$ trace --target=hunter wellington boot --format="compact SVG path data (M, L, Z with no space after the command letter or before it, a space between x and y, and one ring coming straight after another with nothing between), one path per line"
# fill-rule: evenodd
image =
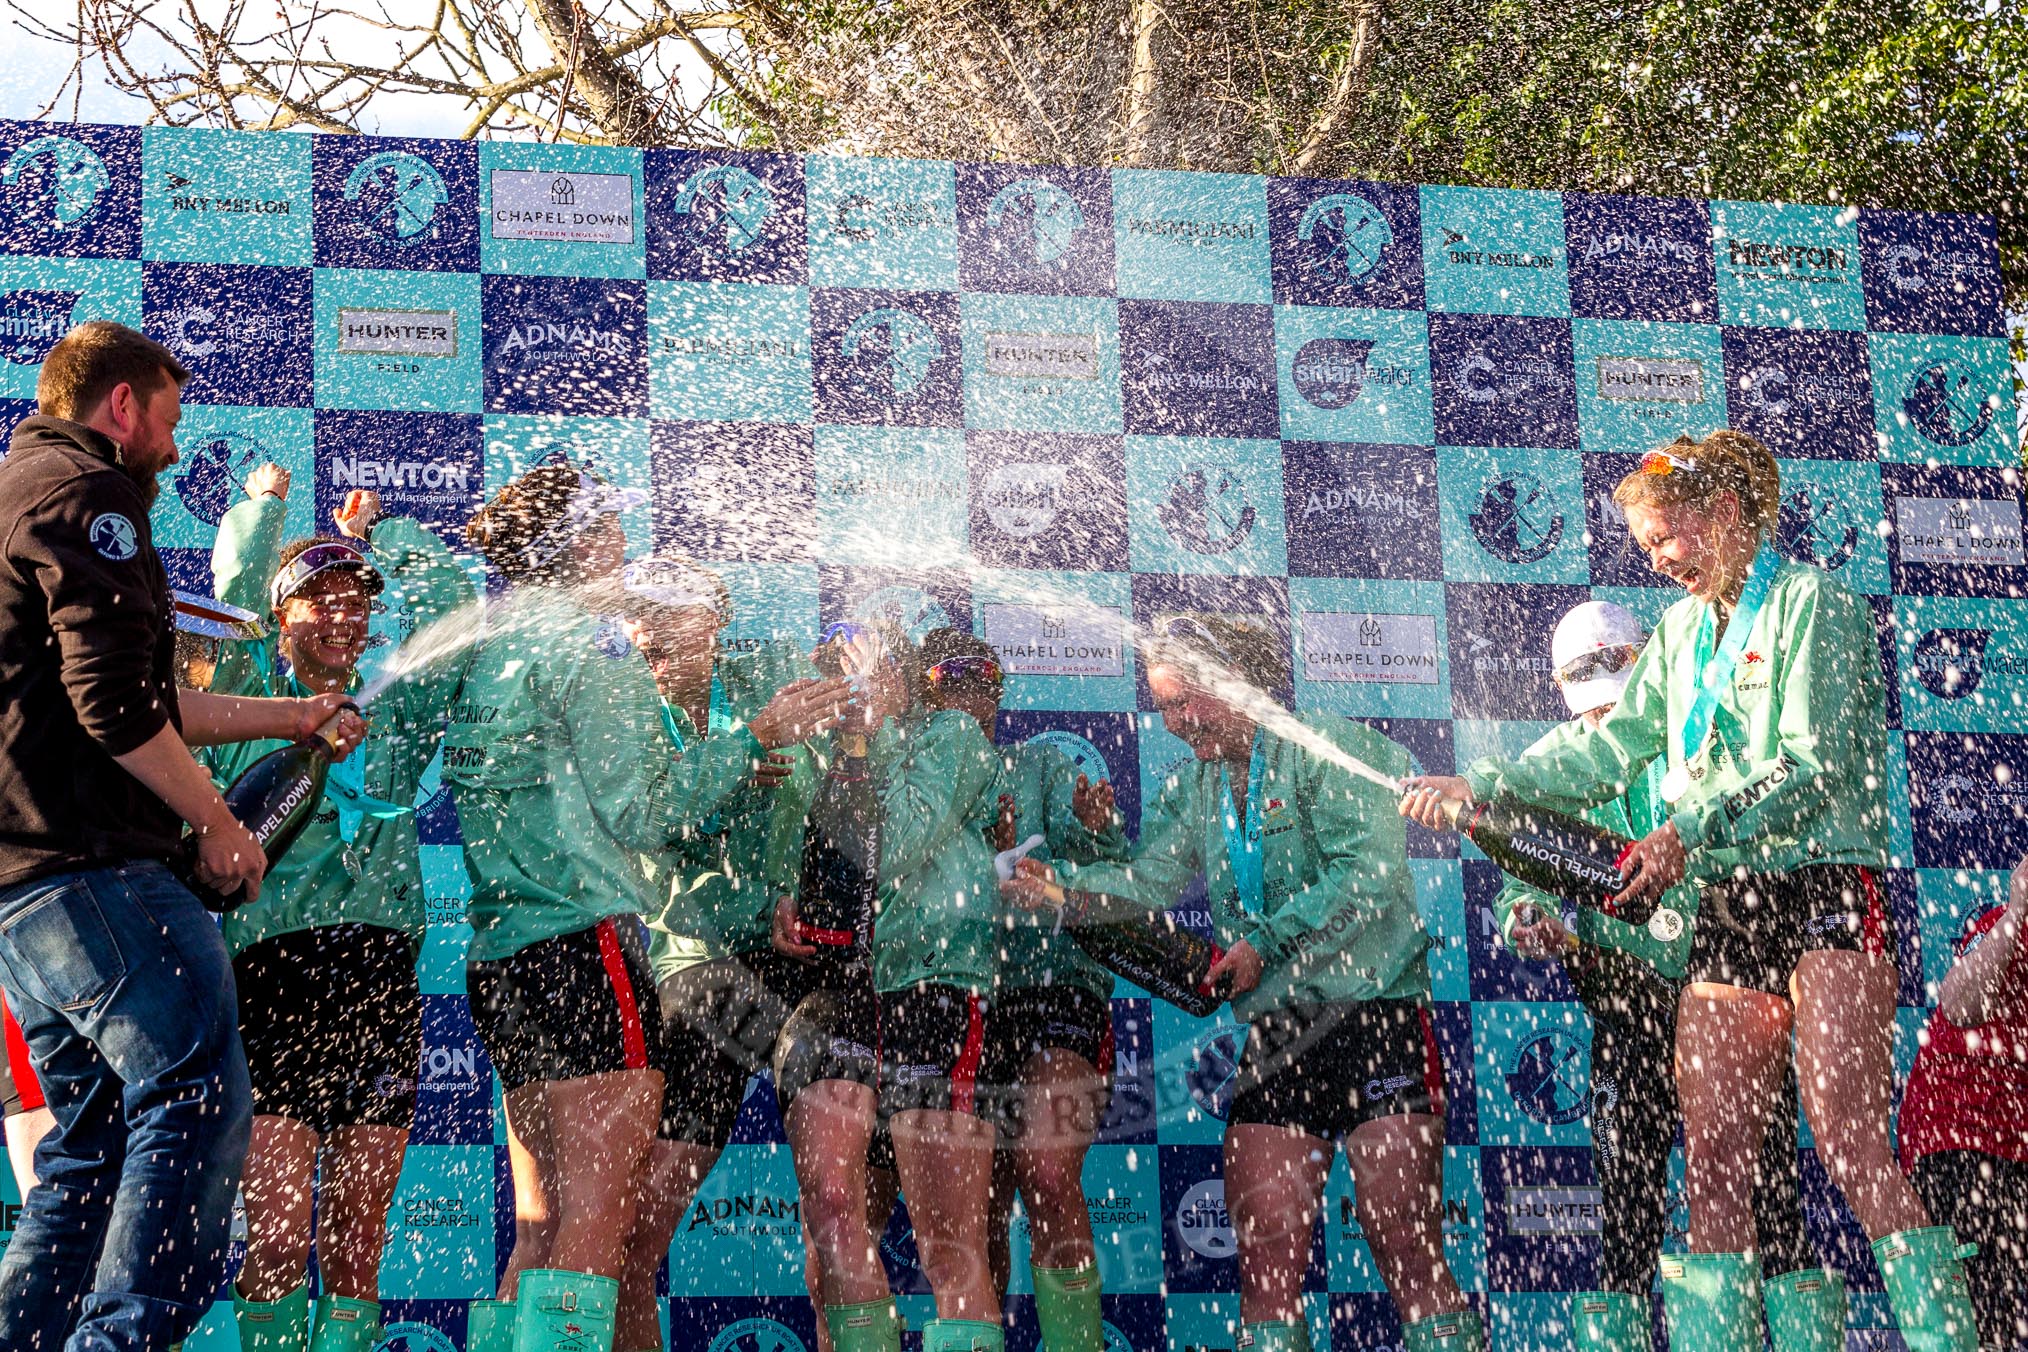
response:
M326 1295L319 1298L309 1352L371 1352L380 1334L380 1302Z
M1075 1268L1050 1268L1031 1265L1036 1310L1045 1352L1103 1352L1105 1343L1100 1299L1101 1291L1099 1275L1095 1261Z
M1899 1329L1911 1352L1978 1352L1978 1339L1962 1259L1974 1255L1977 1246L1958 1246L1953 1228L1945 1226L1896 1232L1874 1242L1873 1248Z
M824 1316L834 1352L900 1352L901 1325L895 1300L891 1297L882 1300L841 1306L826 1306Z
M1236 1352L1313 1352L1307 1323L1291 1321L1262 1321L1243 1324L1237 1344Z
M1664 1255L1660 1263L1666 1321L1672 1352L1736 1352L1761 1345L1762 1314L1757 1257L1749 1253Z
M233 1304L242 1352L305 1352L309 1339L309 1298L307 1282L274 1302L256 1302L243 1299L235 1285L233 1289Z
M615 1329L618 1282L612 1278L557 1269L528 1269L520 1273L514 1323L513 1352L611 1352Z
M488 1299L469 1302L466 1352L513 1352L514 1323L516 1307L515 1302Z
M1001 1323L975 1320L934 1318L924 1323L922 1332L924 1352L1004 1352L1004 1335Z
M1475 1311L1466 1309L1418 1321L1403 1327L1403 1352L1485 1352L1486 1344L1483 1324Z
M1569 1305L1575 1352L1653 1352L1648 1302L1627 1292L1574 1292Z
M1842 1352L1846 1344L1847 1304L1843 1276L1822 1268L1810 1268L1763 1279L1763 1298L1773 1352Z

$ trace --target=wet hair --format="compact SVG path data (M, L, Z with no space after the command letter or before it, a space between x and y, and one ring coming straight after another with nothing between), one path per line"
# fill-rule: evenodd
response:
M102 319L78 324L56 343L42 363L35 390L40 414L78 421L89 419L120 384L128 384L141 399L154 395L166 382L182 387L192 374L166 346L127 326Z
M1280 630L1264 617L1210 612L1179 612L1158 616L1142 649L1146 667L1180 663L1188 671L1203 665L1227 672L1271 697L1287 685L1290 675Z
M947 660L959 658L980 658L997 662L999 658L996 650L985 640L965 631L952 627L945 627L928 631L921 642L921 659L924 670Z
M1621 509L1636 505L1661 508L1686 505L1709 514L1724 493L1732 493L1741 505L1742 525L1757 537L1772 534L1778 521L1781 498L1779 470L1773 453L1756 437L1731 429L1720 429L1697 441L1684 435L1658 451L1675 463L1666 474L1638 468L1621 479L1612 496Z
M564 586L577 580L573 551L566 550L540 566L528 562L527 548L562 519L581 488L578 470L562 464L538 465L508 483L470 518L465 527L466 538L509 583L517 585L530 582Z

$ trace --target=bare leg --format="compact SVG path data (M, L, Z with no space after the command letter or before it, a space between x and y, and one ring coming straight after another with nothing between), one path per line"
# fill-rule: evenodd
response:
M1002 1137L996 1144L987 1222L988 1264L996 1290L1005 1295L1011 1279L1011 1248L1008 1235L1014 1198L1018 1189L1012 1159L1012 1150ZM1031 1238L1034 1227L1031 1219Z
M622 1273L642 1177L660 1113L664 1077L656 1070L626 1070L546 1083L542 1086L550 1123L558 1217L547 1266L560 1270L618 1278Z
M795 1096L784 1119L802 1198L806 1239L813 1247L826 1305L861 1304L885 1298L889 1292L868 1218L866 1150L873 1132L877 1105L872 1087L845 1080L819 1080Z
M1023 1133L1011 1149L1016 1177L1031 1221L1032 1261L1039 1267L1069 1269L1093 1262L1095 1255L1090 1219L1082 1184L1083 1164L1099 1125L1102 1078L1099 1071L1075 1053L1053 1048L1030 1058L1022 1070Z
M614 1345L616 1352L637 1352L661 1346L661 1333L655 1291L656 1277L684 1211L720 1154L715 1147L656 1139L651 1145L640 1198L637 1205L620 1288Z
M1789 1043L1791 1009L1788 1002L1770 994L1709 982L1695 982L1685 989L1679 1004L1676 1050L1676 1072L1686 1138L1686 1182L1691 1212L1690 1249L1698 1253L1740 1253L1752 1249L1756 1235L1751 1204L1752 1184Z
M498 1290L498 1299L514 1300L521 1270L549 1267L549 1255L557 1224L557 1210L551 1189L554 1166L551 1154L549 1120L541 1082L533 1082L505 1094L510 1169L514 1188L515 1242Z
M302 1123L282 1116L260 1115L254 1118L251 1144L241 1186L248 1226L248 1250L236 1284L239 1295L253 1302L274 1302L305 1283L312 1236L313 1194L319 1135Z
M399 1181L409 1132L402 1127L358 1125L335 1128L326 1141L323 1187L316 1244L319 1273L326 1292L357 1300L378 1300L380 1266L385 1238L385 1219Z
M997 1322L1001 1312L986 1258L985 1228L991 1180L994 1133L993 1125L970 1113L917 1109L895 1114L891 1125L903 1194L908 1200L924 1272L935 1293L938 1313L941 1318Z
M1441 1223L1444 1120L1439 1115L1423 1114L1388 1117L1361 1124L1346 1141L1360 1220L1373 1256L1404 1324L1466 1309L1467 1302L1445 1260Z
M1282 1321L1303 1323L1302 1279L1307 1267L1313 1231L1334 1149L1331 1143L1293 1128L1241 1123L1227 1128L1223 1154L1226 1203L1235 1231L1239 1252L1242 1321L1249 1323Z
M25 1200L37 1181L34 1166L34 1154L41 1141L55 1126L54 1114L47 1108L41 1107L14 1114L6 1119L4 1129L8 1154L20 1198Z

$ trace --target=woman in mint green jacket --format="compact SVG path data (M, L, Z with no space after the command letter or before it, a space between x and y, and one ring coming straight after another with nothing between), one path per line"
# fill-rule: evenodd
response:
M1408 1352L1484 1352L1484 1332L1445 1262L1440 1217L1444 1124L1443 1069L1429 1013L1428 948L1392 792L1347 769L1350 761L1391 780L1410 769L1406 752L1362 723L1288 716L1260 691L1285 683L1280 637L1261 624L1222 617L1178 616L1143 647L1149 687L1166 726L1196 755L1161 785L1130 863L1057 866L1063 887L1167 908L1201 872L1224 953L1209 974L1250 1027L1224 1141L1225 1197L1240 1248L1242 1346L1261 1352L1308 1352L1302 1288L1316 1218L1335 1147L1344 1142L1366 1236L1401 1317ZM1022 873L1002 890L1016 904L1034 906L1052 870L1024 862Z
M441 673L422 672L387 685L371 704L368 738L354 755L332 767L324 803L253 900L224 916L257 1111L243 1185L249 1246L233 1292L242 1341L248 1352L287 1352L305 1345L314 1183L325 1180L313 1229L322 1288L311 1352L365 1352L378 1334L378 1275L388 1207L398 1182L414 1108L421 1033L415 957L424 922L417 839L411 806L438 745L450 690ZM210 688L221 694L275 696L358 690L360 661L372 647L448 614L472 600L473 585L437 538L415 521L381 517L377 495L356 491L335 516L340 535L281 543L290 475L272 464L248 476L248 498L226 513L213 550L213 571L221 599L250 611L272 611L278 627L267 638L224 644ZM206 756L223 784L280 744L266 742L214 748Z
M1624 696L1596 728L1540 746L1514 762L1479 762L1464 776L1414 780L1401 809L1427 824L1441 822L1442 806L1504 792L1546 806L1576 811L1618 796L1660 760L1668 819L1636 843L1624 863L1628 897L1655 898L1687 876L1702 888L1677 1031L1676 1064L1686 1135L1692 1254L1663 1260L1664 1296L1677 1349L1734 1348L1757 1340L1761 1309L1751 1201L1753 1172L1793 1033L1797 1076L1821 1158L1870 1237L1904 1336L1921 1349L1975 1349L1975 1336L1954 1238L1930 1220L1895 1164L1888 1132L1897 979L1893 930L1878 874L1887 862L1889 752L1875 622L1867 603L1815 568L1782 560L1769 540L1780 510L1779 470L1770 451L1753 437L1727 429L1650 454L1615 490L1633 538L1655 569L1690 593L1670 608L1634 667Z

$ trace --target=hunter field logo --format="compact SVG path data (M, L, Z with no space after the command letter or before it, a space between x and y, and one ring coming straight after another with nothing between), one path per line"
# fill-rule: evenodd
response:
M1382 212L1371 201L1352 193L1329 194L1309 204L1300 217L1297 232L1298 240L1310 246L1308 265L1332 283L1358 281L1380 265L1385 251L1394 241L1392 229Z
M1193 1252L1208 1259L1227 1259L1236 1256L1236 1237L1227 1206L1223 1178L1204 1179L1192 1186L1178 1202L1175 1214L1175 1225L1184 1243Z
M216 529L228 510L242 496L246 476L261 464L278 461L278 452L253 436L228 431L208 439L201 444L183 452L180 471L172 482L176 496L190 516Z
M1070 249L1077 233L1086 224L1083 209L1074 197L1046 179L1024 177L1002 188L992 198L986 210L986 226L1002 250L1024 266L1035 267L1058 262Z
M1367 378L1367 364L1375 342L1368 339L1324 338L1308 341L1297 352L1291 368L1292 379L1304 400L1315 407L1328 410L1343 410L1358 399Z
M1792 489L1782 497L1776 529L1776 548L1786 556L1833 573L1845 566L1856 554L1860 538L1859 526L1845 502L1835 493L1805 485Z
M492 199L490 226L492 239L584 243L629 244L635 242L634 180L631 174L538 171L494 169L490 176Z
M138 552L138 533L132 521L122 514L104 513L95 518L88 528L88 540L101 556L114 562L123 562L133 559Z
M1235 467L1219 462L1196 462L1187 467L1170 481L1167 497L1157 509L1157 518L1173 540L1195 553L1210 555L1224 554L1244 543L1254 530L1259 515Z
M1347 684L1390 684L1435 685L1440 683L1436 617L1432 615L1309 611L1301 612L1303 678L1308 681Z
M1100 376L1099 338L1096 333L988 333L985 338L985 370L987 375L1019 379L1094 380Z
M721 164L703 168L686 180L674 199L674 210L685 218L685 228L709 250L725 256L735 255L761 241L774 202L766 184L739 165Z
M1504 1200L1506 1232L1511 1235L1566 1236L1598 1235L1602 1230L1604 1210L1601 1191L1597 1188L1516 1187L1507 1189Z
M1597 397L1606 400L1692 404L1703 403L1705 396L1704 363L1693 358L1659 357L1601 357L1596 360Z
M1984 629L1938 629L1926 632L1916 642L1913 653L1914 672L1921 685L1937 698L1955 700L1971 695L1979 687L1991 631Z
M1062 498L1069 475L1069 465L1052 462L1013 462L995 466L986 477L983 488L983 502L989 519L1000 531L1015 539L1031 539L1044 533L1056 522L1063 505Z
M24 366L38 366L73 325L74 312L83 293L75 290L29 288L0 294L0 353L7 361Z
M752 1318L738 1321L719 1331L710 1342L708 1352L806 1352L806 1345L798 1335L784 1324L765 1318Z
M363 158L344 179L343 198L352 205L355 219L362 229L393 245L404 246L431 230L450 195L440 171L421 157L403 152L383 152Z
M4 187L17 220L38 228L66 231L91 217L111 180L103 159L89 145L64 136L46 135L33 138L16 149L0 167L0 187Z
M1974 368L1954 358L1945 358L1929 364L1914 376L1901 400L1901 409L1920 434L1937 445L1955 447L1968 445L1982 437L1993 424L1997 410L2002 406L2002 396L1985 388L1989 383Z
M1536 562L1550 554L1561 541L1566 520L1551 491L1531 472L1517 472L1488 479L1476 508L1467 517L1475 538L1491 554L1509 564L1519 565Z
M414 310L341 307L338 311L338 353L347 354L396 355L456 358L459 349L456 312L447 310Z
M1585 1115L1590 1099L1586 1086L1586 1044L1565 1031L1549 1029L1522 1043L1504 1073L1504 1082L1511 1099L1527 1116L1544 1125L1556 1126L1576 1122Z
M944 347L929 323L909 310L886 307L870 310L856 318L844 332L839 351L851 365L861 390L875 398L907 402L920 390L936 363L946 357Z

